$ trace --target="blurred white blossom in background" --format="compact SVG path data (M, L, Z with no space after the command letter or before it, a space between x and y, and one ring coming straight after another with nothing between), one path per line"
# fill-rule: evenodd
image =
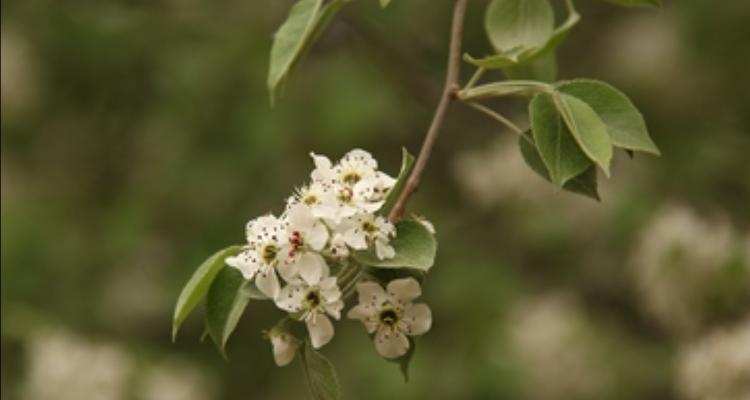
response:
M128 380L134 364L123 349L113 344L99 343L63 330L42 330L30 337L28 345L28 364L25 383L22 389L22 398L29 400L80 400L84 399L113 400L125 399Z
M142 378L140 399L145 400L205 400L214 399L218 390L218 384L215 378L207 374L200 368L185 359L166 359L145 370Z
M709 399L714 400L743 400L750 399L750 314L743 322L732 328L720 328L714 332L684 347L678 355L676 384L678 392L686 399L691 400Z
M36 101L38 97L38 70L36 61L33 55L31 44L23 32L12 26L3 23L2 31L0 35L0 98L2 106L2 115L3 119L19 116L29 109Z
M644 227L630 261L640 301L647 314L666 330L679 337L693 336L716 313L741 307L746 293L750 293L750 274L746 257L748 242L739 238L727 220L707 220L698 216L691 210L681 206L668 205L656 214L652 221Z
M602 365L595 346L593 346L586 316L571 294L548 294L535 299L528 300L516 307L510 320L510 341L515 355L524 374L523 385L523 398L539 400L556 399L592 399L601 398L608 392L612 380L606 365Z

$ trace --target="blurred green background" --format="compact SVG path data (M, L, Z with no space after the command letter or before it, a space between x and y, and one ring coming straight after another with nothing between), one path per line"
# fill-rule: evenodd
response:
M223 360L210 343L200 343L201 317L191 316L176 344L169 342L171 313L177 294L196 266L217 248L243 241L244 222L267 211L279 212L292 187L304 183L312 167L310 150L337 158L355 146L373 152L386 172L397 173L401 145L416 153L443 81L450 1L400 0L381 12L375 0L358 1L345 8L293 75L280 102L271 110L264 84L272 33L286 16L291 1L91 1L5 0L2 9L2 399L63 399L293 399L307 396L299 364L277 369L262 334L279 316L268 303L252 303L229 344L230 361ZM322 350L335 364L347 399L750 399L750 160L750 51L750 2L698 0L669 3L662 10L622 9L597 0L579 0L582 21L559 51L560 78L587 77L606 80L628 93L643 112L663 156L616 157L612 180L601 179L602 203L555 190L524 166L511 133L459 103L452 108L425 177L410 207L434 221L440 243L438 260L423 289L435 316L432 331L419 340L410 383L403 384L397 366L380 359L358 322L341 321L334 341ZM470 1L464 49L478 56L490 50L481 28L485 1ZM491 104L524 125L524 102L506 101Z

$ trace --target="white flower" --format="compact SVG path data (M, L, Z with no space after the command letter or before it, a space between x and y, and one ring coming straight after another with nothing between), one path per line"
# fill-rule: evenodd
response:
M378 283L370 282L358 283L357 288L359 295L359 304L351 309L347 314L348 318L361 320L370 335L374 333L374 338L376 349L383 357L393 359L405 355L410 345L407 336L416 336L424 334L430 329L432 320L430 308L425 304L412 304L413 300L421 295L421 289L418 282L412 278L404 278L391 281L385 291Z
M377 256L380 260L395 257L395 251L389 243L391 238L395 236L396 231L394 225L381 216L376 216L372 214L358 214L345 220L338 228L341 232L342 238L352 249L361 250L367 249L369 244L374 243Z
M288 285L282 289L276 301L277 306L284 310L294 314L295 318L306 323L312 346L317 349L328 343L334 335L334 327L328 316L339 319L341 310L344 304L341 298L341 293L337 285L335 276L314 280L306 280L303 274L302 279Z
M333 258L340 259L338 260L348 257L349 253L349 248L346 243L342 234L340 233L334 233L326 249L326 254Z
M324 185L322 182L313 182L310 184L297 189L295 194L287 200L287 209L297 204L303 204L309 207L312 214L315 218L319 218L332 219L336 217L338 206L338 202L336 198L336 193L331 185Z
M281 240L285 238L286 227L284 222L272 215L266 215L250 221L246 227L246 234L248 243L240 254L226 259L227 264L240 270L244 278L248 280L255 278L256 285L261 292L274 299L279 292L280 286L276 271L280 260Z
M293 360L301 342L291 334L282 330L274 329L269 332L269 338L272 344L274 360L278 367L287 365Z
M329 234L328 229L322 221L314 217L309 207L303 204L295 204L289 207L285 215L286 219L286 233L287 241L281 245L280 254L282 262L278 267L281 276L288 281L293 281L299 274L306 275L307 281L314 281L328 275L328 266L320 253L325 247L328 241Z
M335 166L327 157L310 153L316 166L311 175L314 185L318 185L319 191L329 197L332 192L335 199L334 206L336 210L332 215L330 205L324 201L322 209L318 214L337 223L360 212L372 213L381 208L388 192L397 181L383 172L377 171L377 163L368 152L359 149L355 149L346 154ZM316 200L323 195L316 195L312 198Z

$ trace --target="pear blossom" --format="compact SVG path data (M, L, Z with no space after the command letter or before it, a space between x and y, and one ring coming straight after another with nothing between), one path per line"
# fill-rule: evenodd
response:
M274 216L269 214L250 221L246 227L246 233L248 244L244 246L243 251L236 256L229 257L225 260L227 265L238 269L246 280L255 279L255 284L260 291L267 296L275 298L279 292L280 286L276 270L281 257L280 252L286 228L284 221Z
M282 262L278 268L281 275L286 281L290 281L302 274L306 274L308 280L315 280L328 275L328 266L320 253L325 247L328 241L329 233L327 226L320 220L314 217L310 208L303 204L294 204L287 209L285 215L286 221L286 233L287 241L281 245L280 251Z
M395 257L395 250L389 243L396 233L395 226L383 217L372 214L357 214L342 222L339 227L343 239L347 245L354 249L359 250L367 249L370 244L374 244L377 256L380 260Z
M316 218L334 219L336 215L338 207L335 190L329 185L325 185L320 182L312 182L310 184L297 189L294 195L289 198L287 202L287 209L297 204L303 204L310 208L312 215Z
M367 151L356 149L346 154L335 166L327 157L311 153L316 167L311 174L314 183L330 189L335 196L337 210L333 216L329 214L331 208L325 208L328 217L337 223L360 212L373 213L381 208L388 192L397 181L383 172L377 170L377 163Z
M334 327L328 316L338 320L344 304L342 300L336 277L327 277L307 280L305 275L301 275L301 279L284 287L276 299L276 306L290 313L297 319L305 322L309 333L312 346L317 349L328 343L334 335Z
M267 334L271 342L274 360L278 367L284 366L289 364L293 360L300 345L300 341L291 334L285 331L277 329L273 329Z
M374 334L375 347L384 358L393 359L403 356L408 351L410 344L407 336L416 336L424 334L430 329L432 320L431 311L426 304L413 304L413 300L421 295L421 289L419 284L414 278L402 278L389 282L385 291L380 284L373 282L358 283L359 304L352 308L347 314L348 318L361 320L369 334Z

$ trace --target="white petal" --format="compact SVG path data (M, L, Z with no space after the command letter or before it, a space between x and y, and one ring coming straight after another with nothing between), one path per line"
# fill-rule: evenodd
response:
M237 256L225 258L225 263L230 266L239 270L242 274L245 279L248 280L252 279L260 267L256 264L251 263L242 253Z
M292 282L297 280L299 275L299 269L298 260L288 259L280 261L276 268L279 273L283 279L287 282Z
M277 297L279 292L280 286L276 273L273 268L267 267L262 270L257 274L255 279L256 285L261 292L266 295L273 299Z
M289 284L280 290L275 302L278 307L288 312L296 312L301 310L304 299L305 291L306 288L301 285L293 284Z
M294 358L299 346L298 341L289 334L285 332L284 333L272 334L270 339L273 347L273 354L275 362L278 366L284 366L290 363Z
M299 274L306 283L311 286L318 284L323 276L328 274L329 270L325 260L319 254L306 252L300 256L299 261L297 262Z
M334 334L334 328L329 318L324 314L319 313L310 317L306 322L312 345L316 350L328 343L332 338Z
M340 299L341 295L341 291L337 284L337 277L328 277L319 282L320 295L324 298L326 302L334 302Z
M396 279L388 283L387 288L387 292L394 298L400 300L405 303L411 302L412 301L421 295L421 289L419 284L415 278L403 278L401 279Z
M430 329L432 320L431 310L429 308L426 304L416 304L407 308L403 315L402 319L406 324L408 329L407 333L412 336L425 334Z
M360 230L353 228L343 234L343 239L348 245L354 249L363 250L367 248L367 245L364 233Z
M310 208L304 204L296 204L287 209L287 217L290 223L289 230L291 231L300 230L300 231L308 229L312 227L315 221Z
M395 257L395 249L388 243L381 239L377 239L375 242L376 255L380 260L389 259Z
M375 307L379 307L388 297L383 288L378 283L372 282L362 282L357 284L357 289L359 296L359 304L365 304L370 305Z
M337 320L340 319L340 313L343 308L344 304L342 300L335 300L337 301L327 303L323 305L326 312L332 317Z
M313 250L318 251L322 250L325 246L328 240L329 235L328 230L323 223L314 223L308 231L307 229L304 239L306 244L310 246Z
M377 351L384 357L391 359L397 358L405 354L408 350L409 346L409 342L406 336L402 333L396 330L392 330L386 327L381 327L376 333L374 338Z

